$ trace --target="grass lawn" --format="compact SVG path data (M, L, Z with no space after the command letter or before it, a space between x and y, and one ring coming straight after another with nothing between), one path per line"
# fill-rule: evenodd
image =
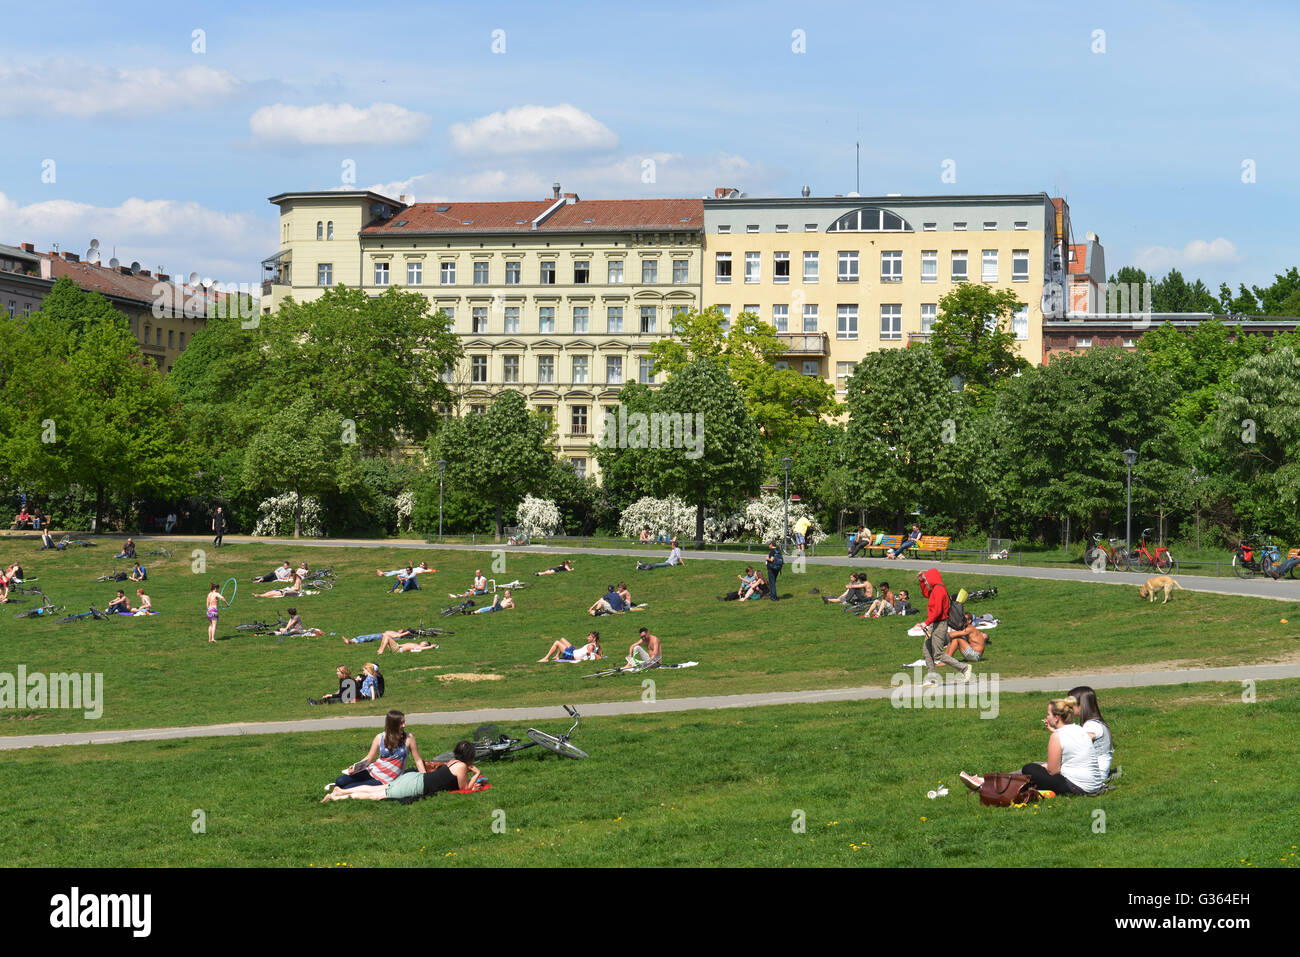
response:
M9 866L678 866L685 865L1294 867L1300 858L1293 822L1300 816L1300 791L1292 744L1300 706L1300 681L1261 683L1256 703L1242 704L1240 687L1217 684L1104 692L1102 699L1124 773L1116 790L1102 796L1057 799L1021 809L984 808L962 788L957 771L1011 770L1045 757L1046 735L1041 726L1045 695L1002 695L993 721L968 710L900 710L883 701L586 719L574 739L591 757L575 763L530 750L513 761L484 765L494 789L474 796L440 795L406 807L390 802L319 803L323 784L364 753L372 732L356 731L138 743L11 752L0 766L0 853ZM412 727L424 755L431 756L472 729ZM942 780L951 793L935 801L924 796ZM559 717L534 725L561 731L568 723ZM202 811L206 833L193 833L194 811ZM519 737L525 726L503 725Z
M307 707L306 699L336 689L335 667L379 661L386 677L387 695L380 703L350 706L351 713L382 713L392 706L410 712L507 705L623 700L640 695L639 682L623 677L583 680L595 666L535 664L555 637L579 640L592 628L600 630L608 653L620 660L643 624L663 639L667 661L698 660L700 667L655 675L662 697L888 684L890 676L919 655L921 641L905 633L919 618L862 620L825 605L809 589L836 595L847 578L847 569L810 566L807 574L782 573L780 592L793 600L718 603L744 564L688 560L683 568L636 572L632 558L575 554L575 572L533 579L530 572L559 563L560 556L506 551L507 571L492 571L489 554L349 548L275 547L258 544L208 550L206 571L195 574L188 553L146 561L156 616L61 624L49 619L15 620L12 614L32 604L10 604L0 615L0 672L103 672L105 701L102 719L88 723L80 712L0 710L0 735L316 717L339 710ZM1152 663L1223 664L1277 660L1295 655L1300 634L1300 606L1268 600L1176 592L1168 607L1140 601L1134 587L998 578L999 597L970 607L1001 616L983 669L1006 677L1063 674ZM209 581L221 582L233 574L240 582L235 608L223 612L219 635L235 635L233 624L297 606L306 624L349 636L417 623L444 624L456 633L420 655L377 656L377 644L344 646L338 638L238 637L208 645L202 601ZM97 574L131 567L104 546L57 553L21 552L27 573L71 611L106 603L119 586L92 582ZM255 599L250 576L305 554L313 566L331 565L341 576L334 590L297 600ZM529 582L513 611L440 620L437 612L469 584L476 566L498 581L521 578ZM623 578L648 610L595 620L585 613L607 584ZM397 567L426 554L439 572L421 577L420 591L392 596L374 569ZM985 585L983 579L954 570L944 576L951 588ZM893 582L911 588L915 605L923 602L912 580ZM872 569L873 581L890 572Z

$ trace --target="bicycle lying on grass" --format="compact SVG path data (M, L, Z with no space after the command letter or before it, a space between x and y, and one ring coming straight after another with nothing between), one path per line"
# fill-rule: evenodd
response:
M65 536L60 542L56 543L55 548L59 550L63 550L72 545L83 547L97 547L97 543L81 540L74 540Z
M255 621L235 625L236 631L257 634L266 634L286 626L289 623L277 612L277 620L274 624L261 621Z
M71 614L57 620L58 623L70 623L93 618L97 620L107 620L111 617L108 613L98 610L92 605L88 612L84 612Z
M412 627L407 629L412 637L420 637L422 638L453 635L455 633L445 629L433 627L425 627L421 621L419 627Z
M525 741L500 733L495 724L483 725L474 731L475 761L512 759L517 752L539 745L560 756L578 760L588 757L587 753L571 744L569 740L580 724L580 715L575 707L564 705L564 710L575 720L569 730L557 736L531 727L525 732L529 740ZM448 751L435 757L434 761L445 762L455 759L453 752Z
M457 605L450 606L443 609L440 613L440 617L444 618L459 614L471 614L476 604L471 599L467 599Z
M160 547L141 553L143 557L163 557L168 558L172 557L172 551L164 547Z
M129 576L128 572L118 571L105 574L98 577L94 581L98 583L120 581L124 581L128 580Z
M56 614L64 611L66 606L56 606L42 591L34 588L29 591L40 595L42 605L16 613L14 619L26 619Z

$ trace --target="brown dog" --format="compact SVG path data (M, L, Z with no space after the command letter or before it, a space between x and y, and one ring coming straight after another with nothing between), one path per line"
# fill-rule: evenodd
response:
M1146 598L1150 602L1154 602L1156 593L1163 588L1164 600L1162 604L1167 602L1174 588L1183 590L1174 578L1167 576L1155 576L1147 580L1139 589L1139 597Z

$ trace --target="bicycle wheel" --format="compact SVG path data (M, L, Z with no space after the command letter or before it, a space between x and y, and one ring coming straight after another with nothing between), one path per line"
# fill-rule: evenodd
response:
M453 606L448 608L443 609L440 614L440 617L444 618L452 616L460 613L461 609L459 606Z
M534 729L528 729L527 735L533 742L563 757L578 760L588 757L587 753L571 744L565 739Z
M1155 561L1155 568L1162 574L1167 574L1176 567L1176 563L1171 553L1167 550L1157 553Z
M40 608L35 608L23 611L22 611L14 615L14 619L22 619L40 616L42 612Z
M1128 571L1132 570L1132 560L1131 555L1127 554L1124 550L1116 550L1114 557L1114 566L1116 571Z
M1234 573L1240 578L1247 580L1253 577L1254 572L1241 557L1240 553L1234 553L1232 563Z
M309 587L319 590L331 590L334 586L334 582L329 580L317 580L309 583Z

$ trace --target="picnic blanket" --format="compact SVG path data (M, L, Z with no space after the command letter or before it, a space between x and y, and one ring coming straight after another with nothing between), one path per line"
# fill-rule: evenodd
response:
M133 617L137 616L154 615L160 613L156 610L151 609L146 611L118 611L114 614L129 616Z
M975 628L981 631L986 631L994 629L999 626L1000 620L986 616L977 616L974 620L974 624ZM914 637L923 637L925 633L922 625L918 624L908 630L908 635Z

